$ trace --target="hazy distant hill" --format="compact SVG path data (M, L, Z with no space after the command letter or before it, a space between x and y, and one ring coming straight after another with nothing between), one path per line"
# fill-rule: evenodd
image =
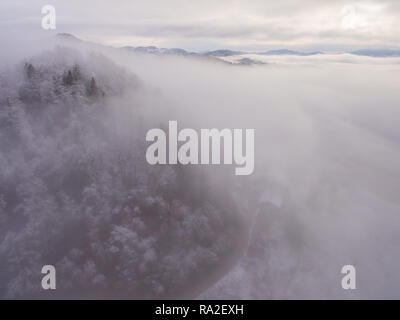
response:
M222 50L209 51L203 54L204 55L208 56L223 57L237 55L245 54L245 52L237 51L235 51L224 49Z
M280 49L276 50L272 50L261 53L258 54L267 55L291 55L308 56L320 54L323 54L323 52L312 52L308 53L296 51L294 51L286 49Z
M359 50L351 52L353 54L362 56L377 57L400 57L400 50L392 50L374 49L362 49L364 50Z
M158 54L163 55L161 54L174 55L180 55L184 56L197 55L197 53L191 52L189 52L183 49L179 48L160 48L153 46L142 46L136 47L130 46L126 46L121 48L121 49L141 53Z

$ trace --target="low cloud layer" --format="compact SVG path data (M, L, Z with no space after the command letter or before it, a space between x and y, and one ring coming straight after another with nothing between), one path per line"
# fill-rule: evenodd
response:
M3 98L8 94L15 100L3 99L4 117L8 119L9 105L16 102L28 116L18 115L16 119L23 119L26 126L16 126L20 143L11 146L6 138L3 143L12 151L3 155L2 177L7 181L20 184L16 199L13 193L3 198L2 213L10 216L12 206L17 205L17 213L30 219L2 223L1 262L12 271L1 279L3 294L11 297L35 295L30 289L28 260L39 265L49 258L56 262L72 291L67 287L63 288L72 296L81 297L96 292L102 296L176 296L223 298L398 298L400 260L398 256L400 219L399 214L400 164L398 113L400 67L397 59L353 57L335 58L328 56L266 58L266 65L248 66L233 66L215 59L141 54L71 41L57 43L74 47L75 52L65 48L54 49L48 42L18 53L38 69L38 83L22 75L31 73L11 48L1 53L21 71L11 78L4 67ZM169 120L177 120L181 128L255 128L255 164L253 176L245 177L232 176L232 168L216 166L192 167L186 167L181 175L166 167L134 168L145 158L145 132L152 128L166 126ZM357 291L343 291L340 286L342 265L353 264L357 270ZM51 112L30 117L32 97L40 111L38 89ZM68 110L84 115L64 124L65 117L59 118L62 130L49 117ZM59 216L56 233L41 233L47 222ZM85 175L70 175L74 168L90 168L86 186L80 179ZM65 227L76 222L87 228L79 233L85 239L75 242L76 230ZM67 70L74 70L74 62L80 65L82 75L70 78ZM77 162L70 162L57 151L62 137L63 152ZM92 102L93 96L101 97L103 92L112 99ZM85 139L75 139L76 130L83 130ZM32 60L27 53L29 49L40 54ZM19 157L18 149L29 153L29 157ZM47 163L57 164L59 159L60 165L49 171ZM59 200L55 190L68 194ZM153 227L161 227L155 234L147 233ZM196 282L187 281L191 274L196 274ZM18 170L18 163L24 163L25 171ZM134 180L126 179L126 172L132 173ZM91 82L91 77L97 78L98 88ZM174 261L189 257L178 266ZM30 180L31 171L40 179ZM16 252L26 260L14 259ZM14 243L19 243L18 252L13 249ZM130 184L140 178L139 186ZM49 52L41 53L48 46Z

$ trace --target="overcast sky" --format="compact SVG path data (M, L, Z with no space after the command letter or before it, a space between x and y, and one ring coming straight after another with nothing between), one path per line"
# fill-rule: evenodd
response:
M40 28L41 8L45 3L55 5L57 16L57 32L68 32L85 39L117 46L130 45L153 45L165 47L180 47L192 50L201 50L225 48L235 48L260 50L279 47L323 49L322 50L367 47L398 47L400 32L400 0L332 0L328 1L316 0L174 0L87 0L83 1L71 0L67 1L59 0L0 0L0 36L27 31L47 32Z

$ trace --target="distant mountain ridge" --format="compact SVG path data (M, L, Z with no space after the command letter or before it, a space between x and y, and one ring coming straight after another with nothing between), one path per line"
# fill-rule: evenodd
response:
M223 50L219 50L209 51L205 53L203 53L203 55L210 56L221 57L225 57L229 56L246 54L248 52L234 51L226 49L221 49Z
M143 53L158 54L179 55L187 56L192 55L196 55L198 54L194 52L190 52L180 48L160 48L153 46L140 46L136 47L132 46L125 46L120 49L136 52Z
M291 55L308 56L312 55L323 54L323 52L302 52L285 49L272 50L264 52L253 52L237 51L226 49L207 51L203 53L191 52L185 50L180 48L173 48L169 49L165 48L159 48L155 46L140 46L136 47L132 46L125 46L120 49L128 50L141 53L160 54L183 55L187 56L188 55L206 56L217 57L226 57L238 55L252 54L267 55Z
M289 55L308 56L322 54L324 54L324 52L318 52L320 51L314 52L302 52L285 49L280 49L276 50L272 50L260 53L257 54L266 55Z
M320 51L305 52L287 49L275 49L262 52L238 51L227 49L214 50L203 52L194 52L179 48L159 48L155 46L124 46L119 49L140 53L162 55L194 56L219 57L226 57L238 55L253 54L270 56L277 55L300 56L310 56L326 54L326 52ZM341 53L345 53L359 56L376 57L400 57L400 49L359 49L361 50L349 51L344 51ZM56 35L60 39L78 41L83 41L74 35L67 33L60 33Z
M351 52L349 53L356 55L374 57L400 57L400 50L394 50L376 49L361 49L363 50L359 50Z

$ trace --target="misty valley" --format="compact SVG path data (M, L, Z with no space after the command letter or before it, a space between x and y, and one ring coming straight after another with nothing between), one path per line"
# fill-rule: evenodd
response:
M399 61L352 55L261 55L251 58L264 63L233 63L236 53L218 52L213 56L140 49L134 50L95 44L66 35L46 39L18 54L6 47L0 70L0 297L10 299L41 298L138 298L142 299L185 298L211 299L325 298L398 296L398 249L400 168L398 91ZM357 265L359 290L344 292L340 285L342 265ZM57 273L57 289L45 291L40 287L43 265L53 265Z

